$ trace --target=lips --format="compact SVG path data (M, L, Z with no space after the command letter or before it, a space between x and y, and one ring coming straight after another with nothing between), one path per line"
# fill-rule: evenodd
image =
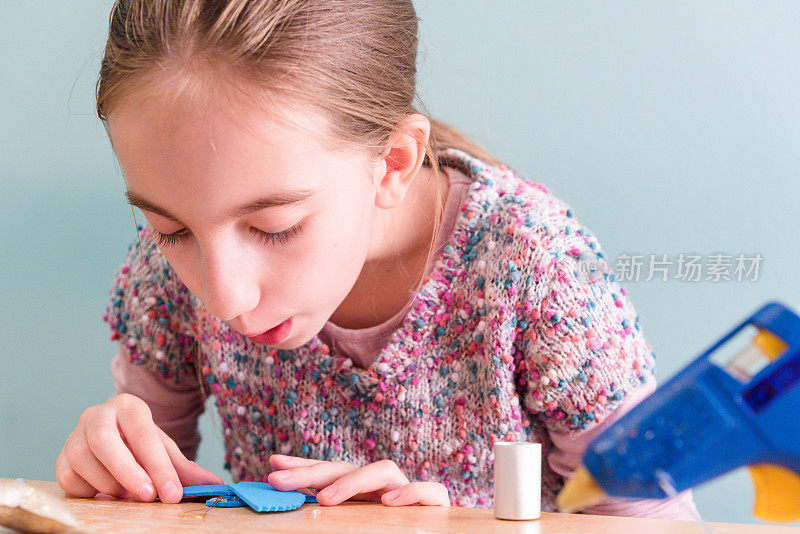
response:
M269 330L261 334L254 336L246 336L250 339L255 342L266 345L276 345L285 341L290 335L292 327L292 319L291 317Z

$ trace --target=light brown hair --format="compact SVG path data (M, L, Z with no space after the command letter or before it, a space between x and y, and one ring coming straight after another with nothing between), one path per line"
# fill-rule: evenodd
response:
M317 109L330 121L329 137L337 143L372 150L376 156L382 153L390 135L404 117L417 112L416 67L418 40L418 18L411 0L117 0L111 10L108 38L97 84L97 114L104 123L115 105L137 88L164 82L162 74L170 70L180 75L165 81L172 87L178 85L187 90L213 90L213 84L247 93L253 102L266 100L271 95L286 97ZM457 147L494 165L500 161L450 126L431 119L431 136L426 145L425 164L432 169L436 188L437 209L434 220L434 234L426 262L430 262L442 215L443 193L442 173L437 156L442 147ZM420 279L414 294L424 281Z

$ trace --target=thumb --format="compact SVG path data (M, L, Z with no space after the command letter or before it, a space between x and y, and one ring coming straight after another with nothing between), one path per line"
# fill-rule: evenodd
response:
M164 432L160 431L161 438L182 485L187 486L205 484L224 484L223 478L207 470L185 457L175 442Z

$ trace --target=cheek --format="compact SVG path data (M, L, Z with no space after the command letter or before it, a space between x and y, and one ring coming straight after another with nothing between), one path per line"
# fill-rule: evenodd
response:
M345 217L341 211L317 218L307 226L302 245L298 246L286 260L283 271L287 277L291 277L291 282L300 287L300 291L308 290L308 298L313 299L320 295L340 292L343 285L351 287L362 268L368 247L368 230L369 222Z

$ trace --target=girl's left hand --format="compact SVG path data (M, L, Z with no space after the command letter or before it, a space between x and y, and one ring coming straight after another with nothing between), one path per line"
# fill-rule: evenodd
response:
M410 482L395 463L390 460L383 460L358 468L347 461L331 462L274 454L269 459L270 466L274 471L268 475L268 482L276 489L285 491L290 490L317 489L316 498L320 504L329 506L338 504L349 499L365 501L379 501L388 506L400 506L416 504L427 505L450 506L448 491L444 485L434 482Z

